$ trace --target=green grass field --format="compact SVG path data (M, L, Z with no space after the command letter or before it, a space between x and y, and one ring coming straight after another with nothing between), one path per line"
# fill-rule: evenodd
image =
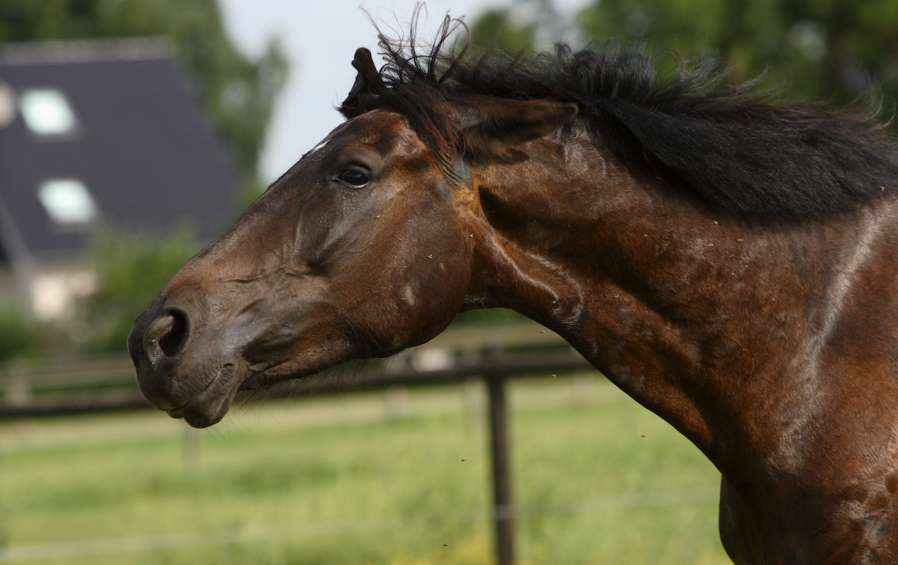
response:
M493 562L491 525L487 520L490 502L488 447L481 388L472 385L395 392L388 403L384 392L260 403L232 411L221 425L196 433L197 451L185 451L186 427L159 412L0 423L0 547L0 563L121 564L294 564L485 565ZM669 426L599 378L524 379L510 385L514 493L524 516L517 521L517 554L521 564L730 564L718 540L715 489L720 476L701 454Z

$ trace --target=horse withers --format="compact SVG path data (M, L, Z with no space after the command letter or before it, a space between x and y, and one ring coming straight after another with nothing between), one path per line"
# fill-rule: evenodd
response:
M435 337L463 309L512 307L563 336L617 386L686 435L722 472L720 531L726 551L737 564L898 563L898 153L866 116L768 104L750 93L750 85L722 87L723 74L706 62L684 67L671 78L656 77L651 60L637 53L611 48L573 52L565 46L526 61L444 55L441 48L451 31L448 21L429 52L381 37L387 63L377 70L367 49L356 52L357 81L340 109L348 119L269 188L225 234L194 257L136 320L128 342L141 389L152 404L198 428L219 422L238 392L309 375L351 359L387 356Z

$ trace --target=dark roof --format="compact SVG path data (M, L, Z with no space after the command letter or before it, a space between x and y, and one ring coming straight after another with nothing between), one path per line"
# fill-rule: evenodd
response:
M20 115L0 130L0 205L5 204L4 217L15 224L23 246L36 258L82 252L90 242L91 230L61 229L53 223L37 198L37 187L47 179L74 178L86 184L98 206L102 224L155 235L164 233L185 219L192 222L201 241L208 241L224 229L233 212L240 181L235 164L186 87L167 42L157 39L135 39L6 45L0 49L0 79L18 93L31 88L52 88L64 93L78 120L76 134L63 138L42 139L30 132ZM10 246L8 225L1 231L6 247Z

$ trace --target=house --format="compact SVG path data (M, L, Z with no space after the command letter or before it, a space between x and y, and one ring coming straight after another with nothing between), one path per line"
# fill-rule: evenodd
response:
M101 225L160 237L185 220L193 225L201 242L213 239L233 217L241 179L234 162L213 130L180 72L169 43L158 38L17 44L0 46L0 296L27 300L36 316L47 320L61 315L73 295L90 293L94 279L87 259L92 236Z

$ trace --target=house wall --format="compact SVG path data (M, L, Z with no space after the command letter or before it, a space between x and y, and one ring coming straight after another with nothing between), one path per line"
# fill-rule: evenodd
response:
M96 290L97 278L87 259L80 258L39 262L29 284L29 292L30 308L35 317L43 321L56 321L74 315L75 301L86 298Z
M7 265L0 266L0 306L17 306L31 313L36 319L46 322L59 321L74 314L75 302L88 296L96 289L97 279L87 260L81 258L77 259L52 260L36 263L28 273L17 273Z

